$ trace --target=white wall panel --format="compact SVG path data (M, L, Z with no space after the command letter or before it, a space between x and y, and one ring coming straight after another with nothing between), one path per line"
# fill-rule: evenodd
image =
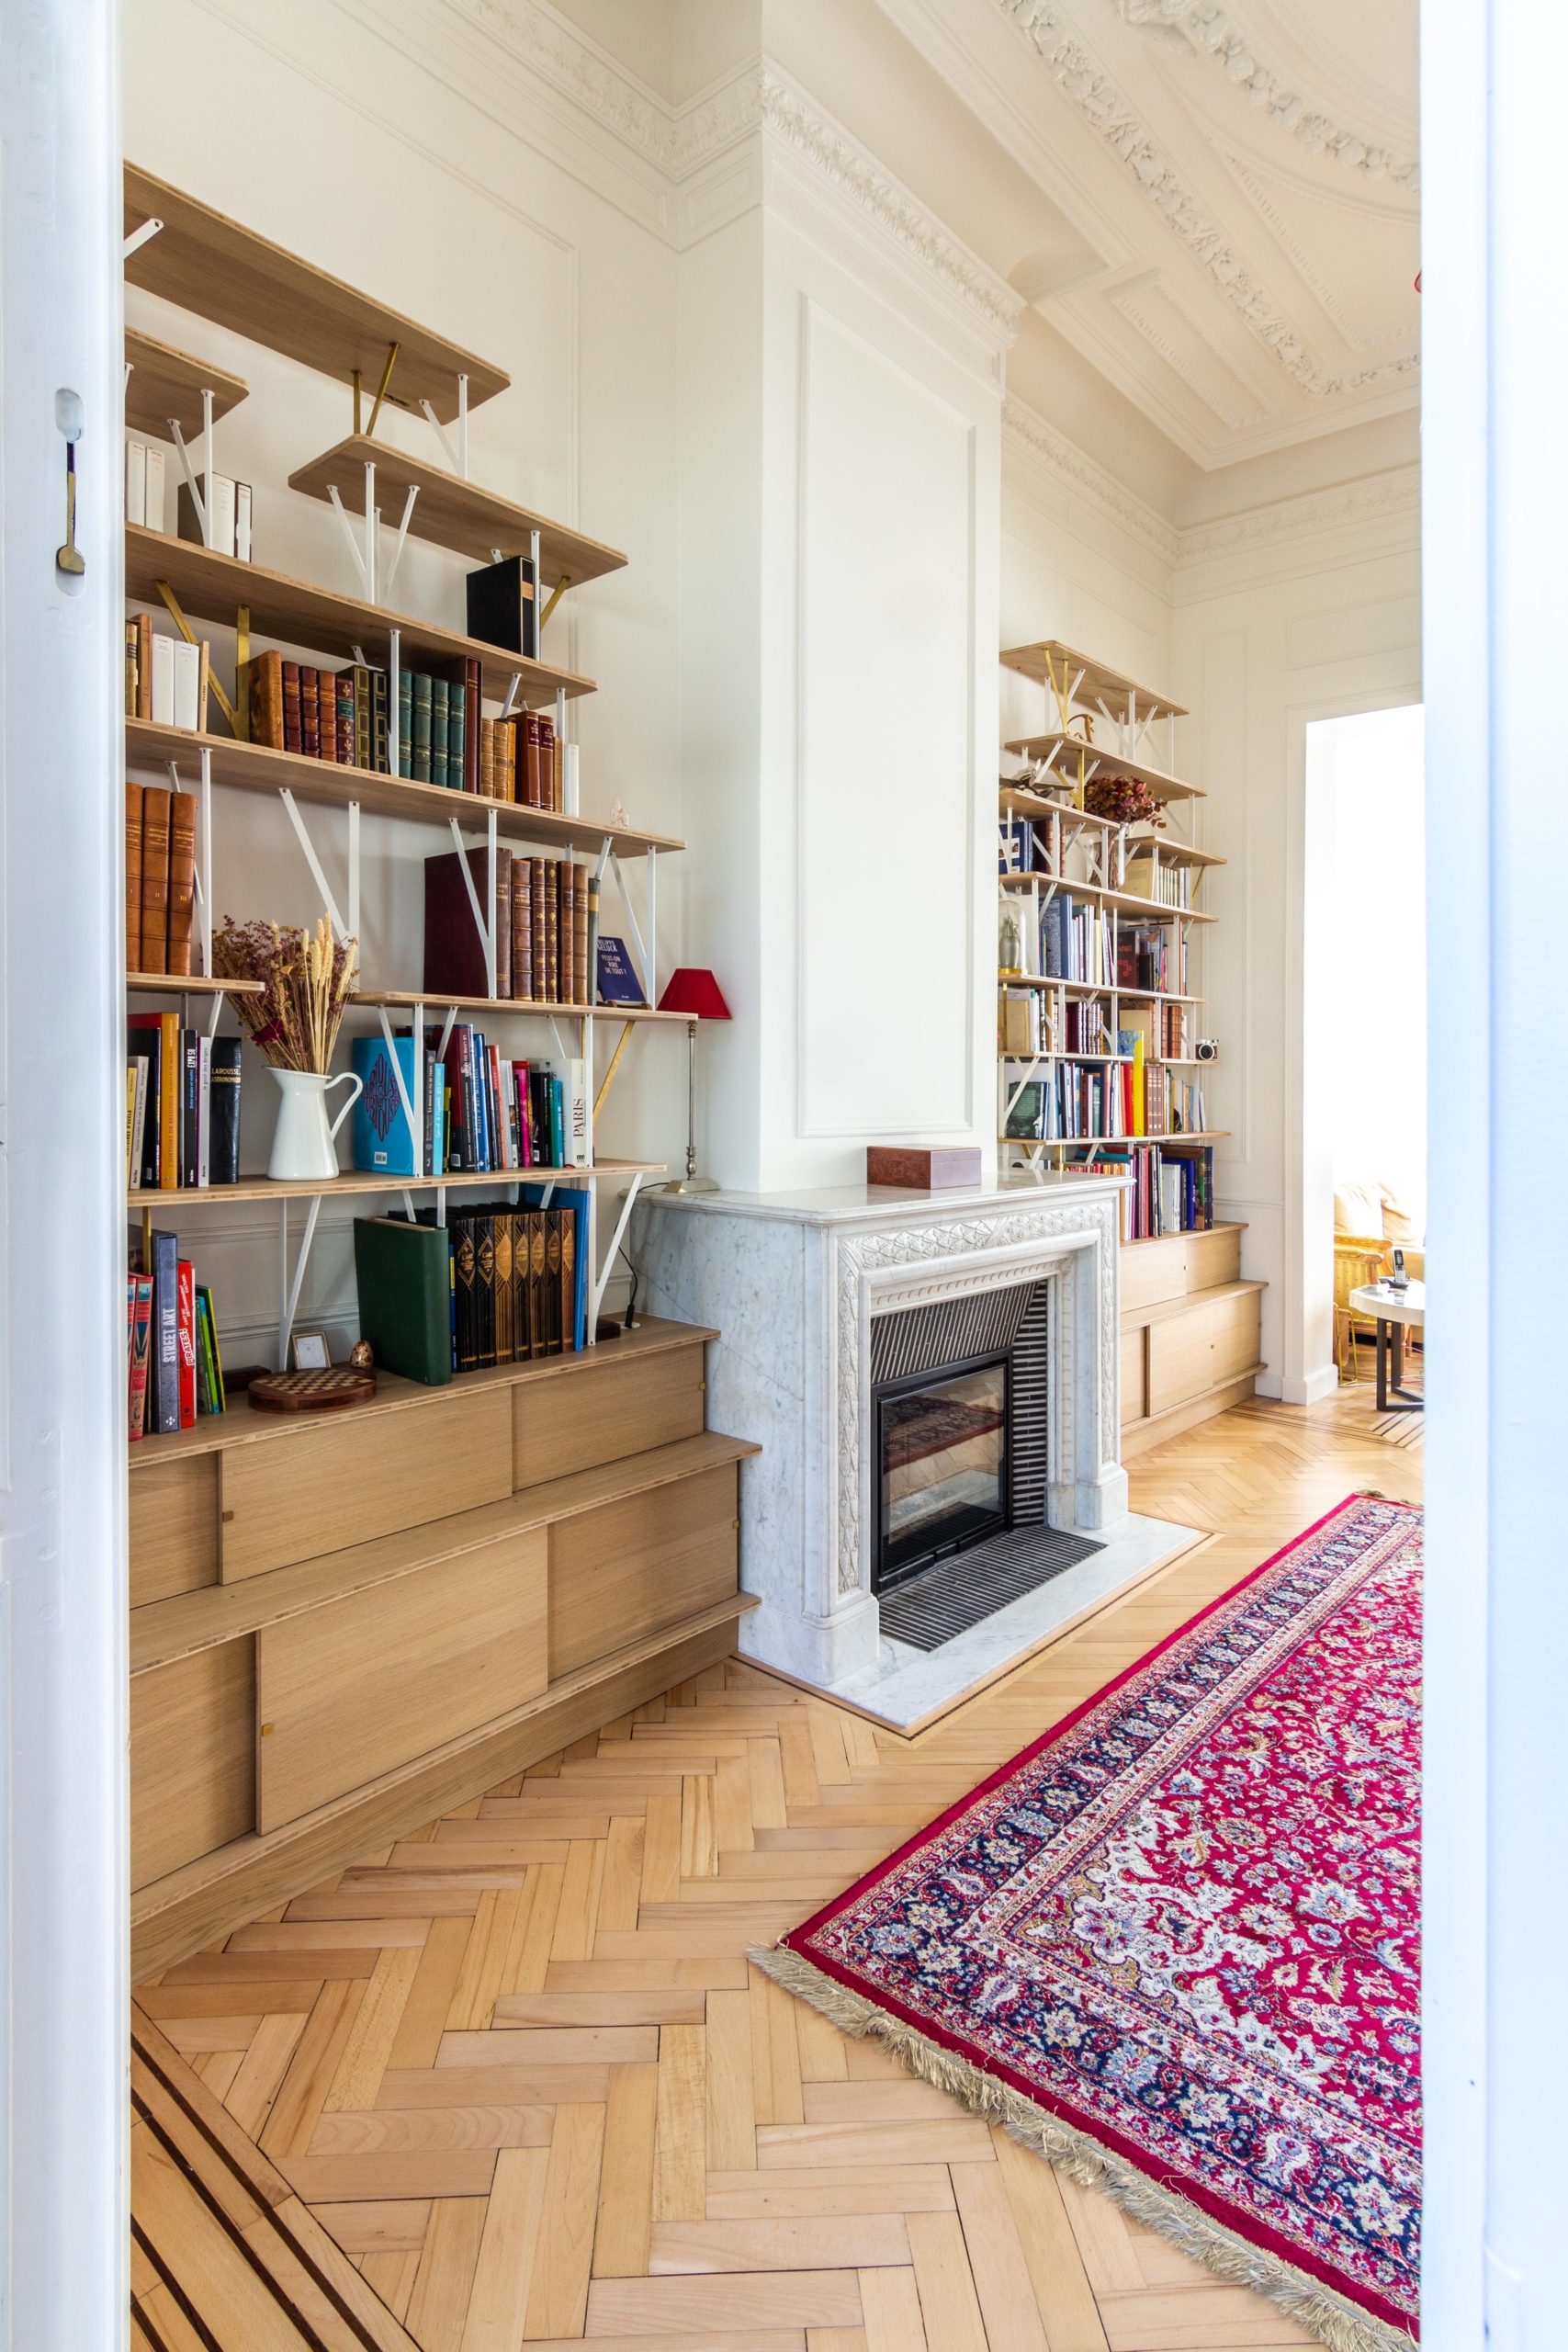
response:
M974 429L970 420L809 300L802 315L800 865L799 874L800 1133L810 1137L955 1131L971 1120L968 1026L973 990L971 767Z

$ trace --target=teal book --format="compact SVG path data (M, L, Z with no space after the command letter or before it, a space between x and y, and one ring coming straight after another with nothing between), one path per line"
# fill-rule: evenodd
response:
M361 1337L370 1344L378 1368L428 1385L447 1385L452 1378L451 1295L447 1230L395 1216L355 1220L355 1258Z

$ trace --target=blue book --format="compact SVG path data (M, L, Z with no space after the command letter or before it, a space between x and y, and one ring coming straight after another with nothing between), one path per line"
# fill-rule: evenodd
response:
M631 964L623 941L618 936L600 934L597 943L597 980L599 1000L607 1004L645 1005L646 1000L641 984Z
M352 1113L352 1156L355 1170L405 1177L417 1174L412 1135L385 1038L378 1035L354 1039L352 1046L352 1069L364 1083ZM414 1092L413 1038L398 1036L394 1041L404 1084L412 1102Z

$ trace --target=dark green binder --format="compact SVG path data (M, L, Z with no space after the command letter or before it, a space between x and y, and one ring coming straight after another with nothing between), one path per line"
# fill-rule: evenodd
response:
M355 1219L355 1253L361 1336L371 1343L377 1367L428 1385L446 1385L452 1378L451 1298L447 1231L394 1217Z

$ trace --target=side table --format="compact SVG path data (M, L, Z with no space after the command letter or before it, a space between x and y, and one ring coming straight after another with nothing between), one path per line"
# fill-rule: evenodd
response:
M1350 1311L1376 1321L1377 1411L1419 1411L1425 1408L1423 1397L1404 1388L1404 1340L1406 1328L1424 1332L1425 1283L1412 1279L1402 1293L1382 1282L1356 1288L1349 1295ZM1392 1332L1393 1378L1389 1379L1388 1355Z

